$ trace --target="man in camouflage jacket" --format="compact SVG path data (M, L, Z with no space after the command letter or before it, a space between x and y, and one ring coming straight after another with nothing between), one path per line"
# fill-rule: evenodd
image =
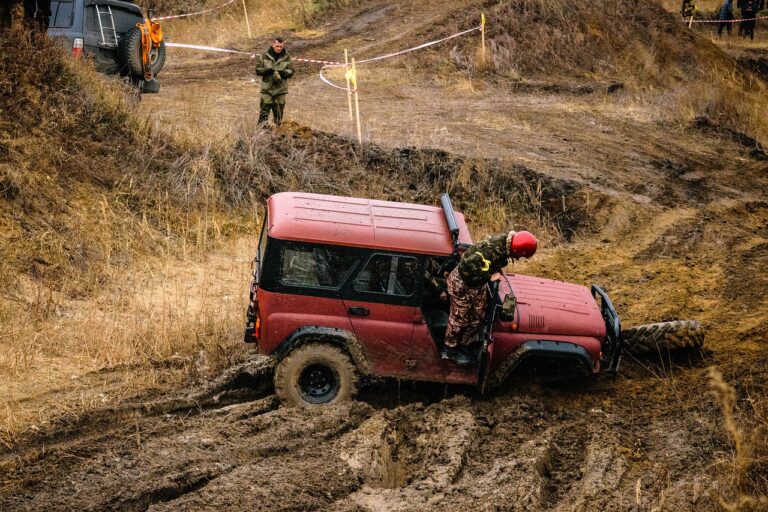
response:
M507 265L510 258L531 257L535 252L537 243L535 237L526 231L520 232L510 231L489 236L471 247L463 254L457 267L452 271L447 280L448 294L450 298L450 312L445 339L446 357L456 360L460 364L471 364L472 361L463 350L477 339L483 324L489 303L490 295L487 284L502 278L501 272Z
M262 78L260 103L259 124L265 124L268 120L270 111L272 112L274 121L277 126L281 124L285 105L285 101L288 90L288 80L293 77L294 71L290 55L284 47L283 37L276 37L266 53L257 57L255 73Z

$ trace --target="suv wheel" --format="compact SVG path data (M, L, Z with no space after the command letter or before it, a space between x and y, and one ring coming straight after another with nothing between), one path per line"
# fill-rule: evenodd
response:
M279 363L275 373L275 390L282 403L288 406L310 407L344 401L352 399L357 391L359 379L355 366L348 355L337 346L313 343L295 349Z

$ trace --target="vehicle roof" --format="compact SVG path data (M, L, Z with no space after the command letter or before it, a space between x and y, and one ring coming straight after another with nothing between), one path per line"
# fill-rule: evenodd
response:
M143 17L143 14L140 6L136 5L132 0L85 0L83 6L98 5L108 5L123 8L137 13Z
M269 221L268 232L271 237L283 240L302 241L412 253L438 255L450 255L454 248L443 208L423 205L327 195L291 192L272 195L267 202ZM471 244L471 238L463 214L456 212L456 220L460 230L459 242Z

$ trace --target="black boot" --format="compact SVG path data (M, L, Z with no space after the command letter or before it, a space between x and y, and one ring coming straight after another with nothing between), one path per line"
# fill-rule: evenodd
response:
M473 359L467 356L461 348L457 347L445 347L441 354L442 359L448 359L452 360L457 364L461 366L470 366L474 364Z

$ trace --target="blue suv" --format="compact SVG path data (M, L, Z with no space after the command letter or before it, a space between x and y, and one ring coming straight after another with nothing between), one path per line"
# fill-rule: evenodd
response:
M51 14L48 29L48 35L57 40L76 57L84 56L93 60L96 67L101 72L128 77L145 92L159 92L159 83L156 79L144 81L141 53L141 33L136 24L144 22L144 15L139 6L131 2L119 0L53 0L50 7ZM149 65L154 76L162 69L165 61L165 48L164 43L158 48L151 51Z

